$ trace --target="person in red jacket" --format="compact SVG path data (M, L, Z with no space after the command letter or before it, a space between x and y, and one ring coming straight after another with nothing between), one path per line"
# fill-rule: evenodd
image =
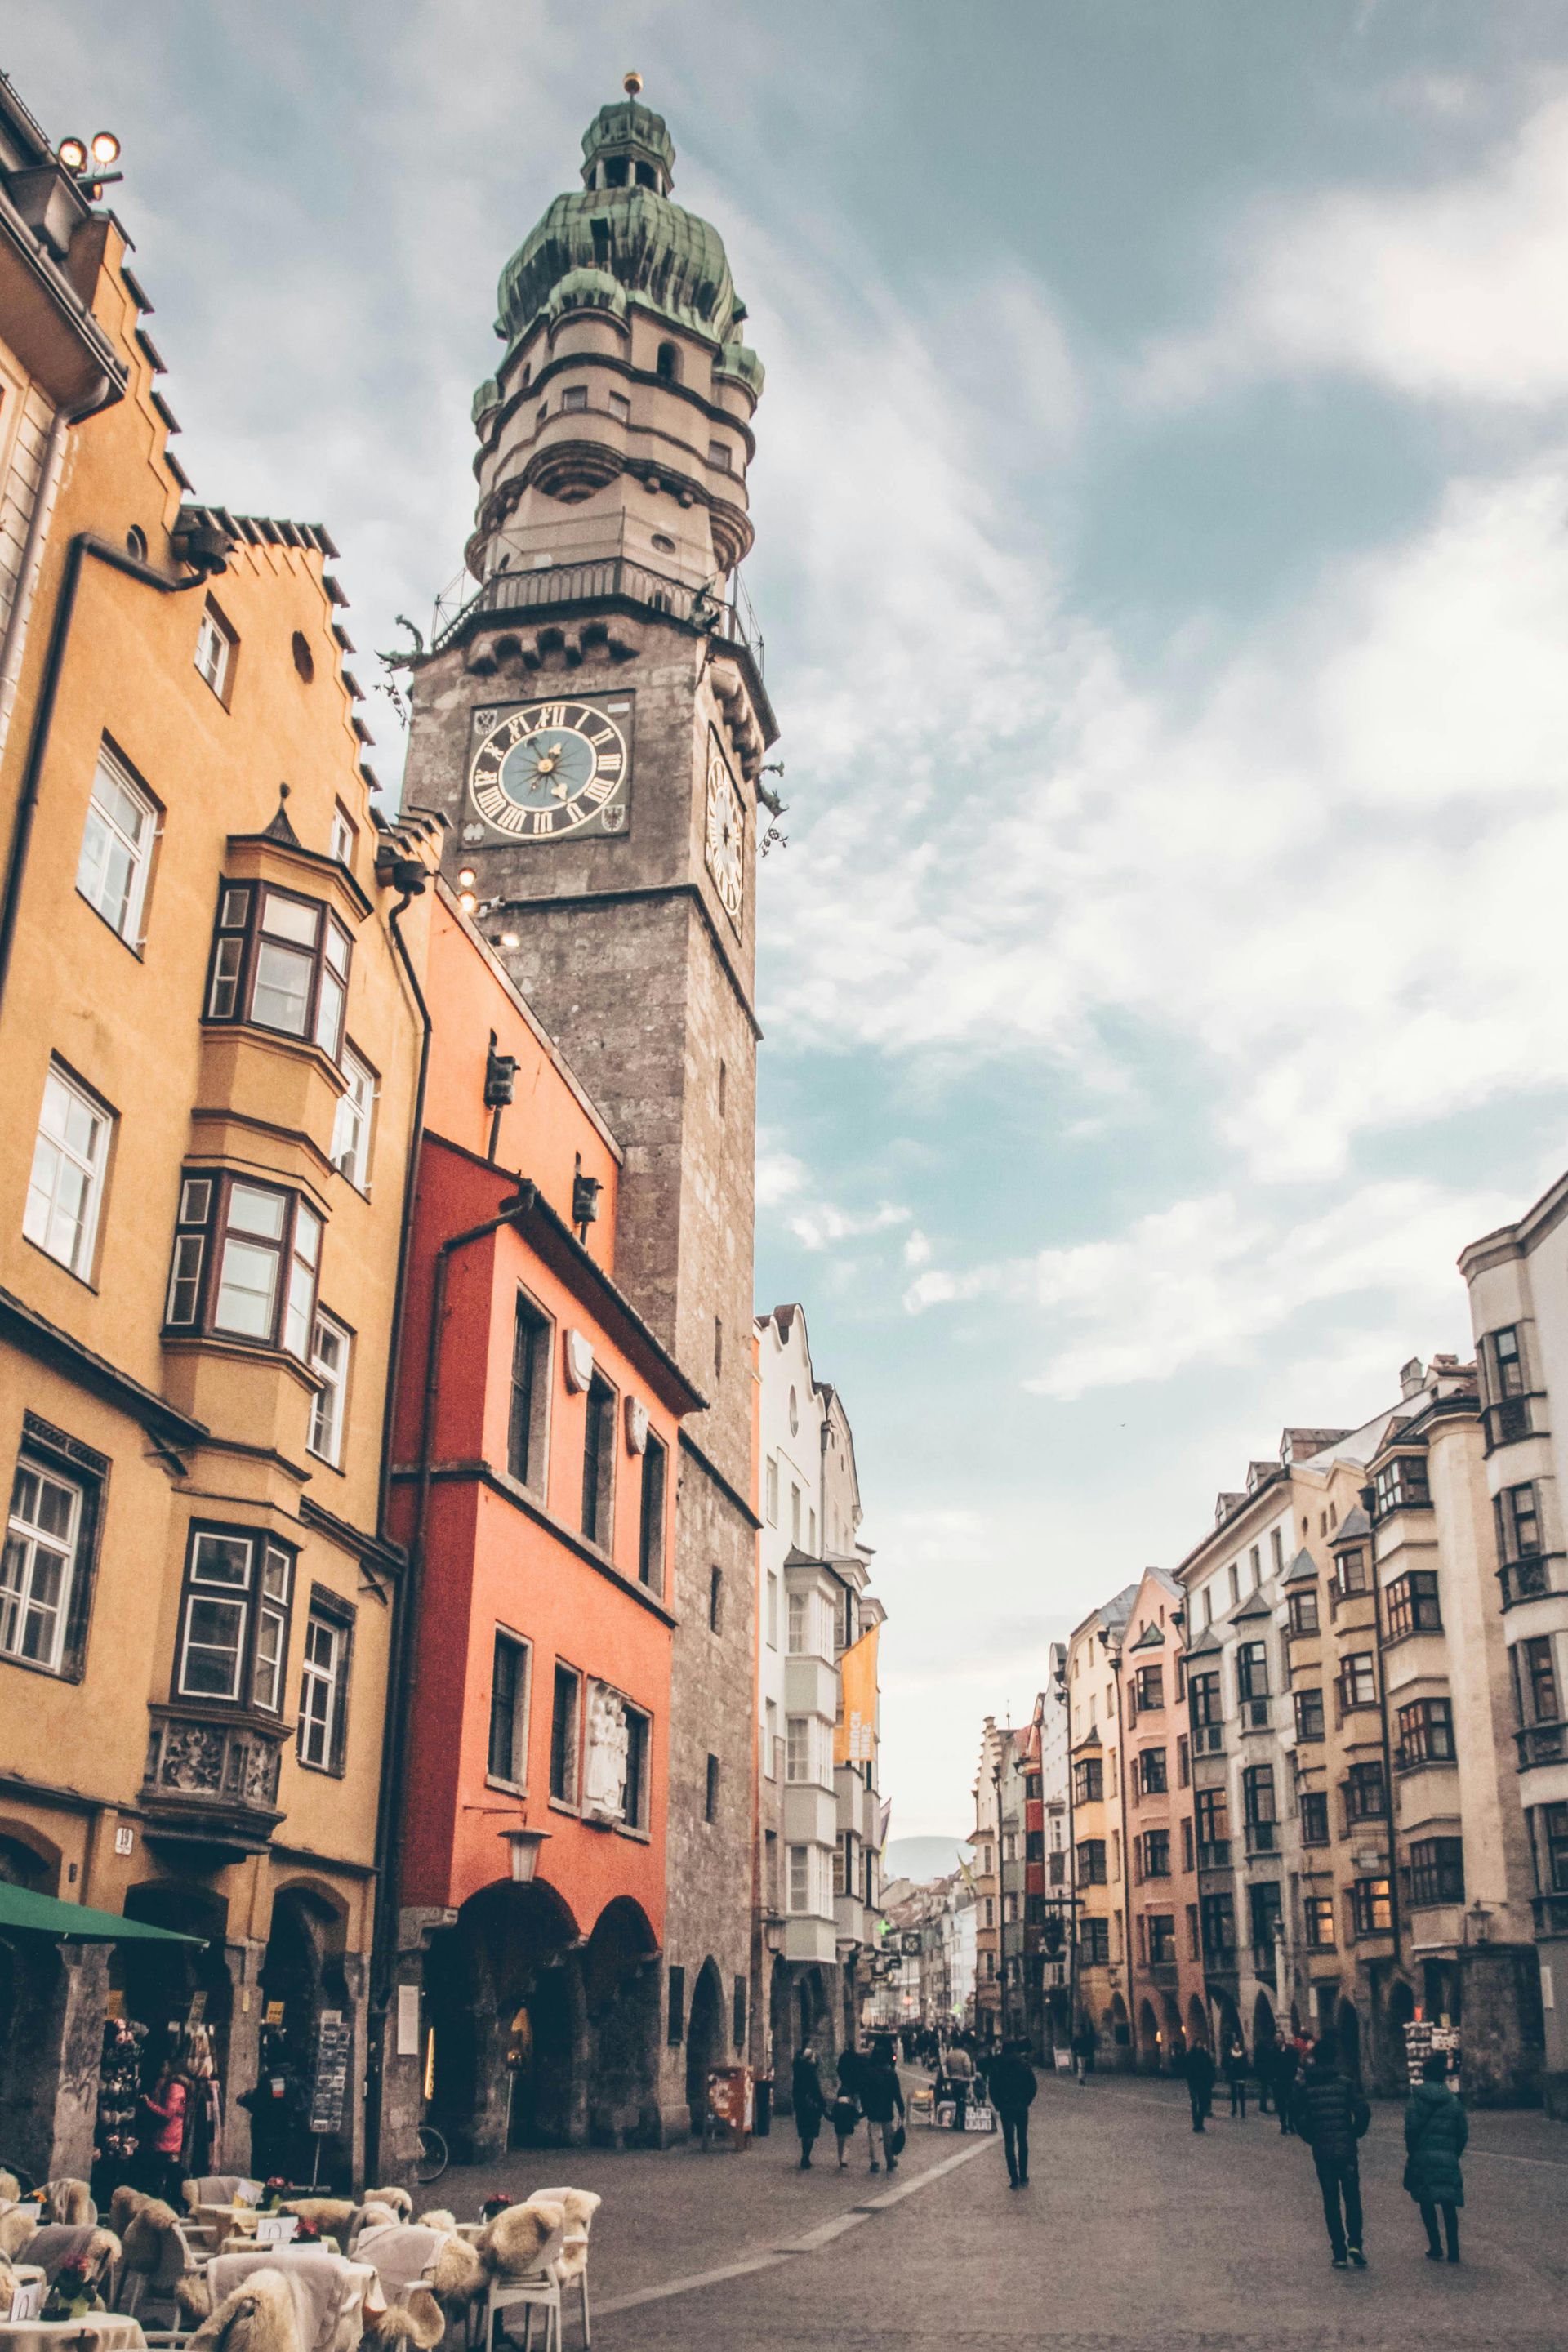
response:
M171 2059L165 2061L152 2093L144 2095L143 2104L153 2121L147 2167L149 2189L163 2198L178 2212L183 2210L183 2184L184 2177L182 2151L190 2096L189 2084L175 2062Z

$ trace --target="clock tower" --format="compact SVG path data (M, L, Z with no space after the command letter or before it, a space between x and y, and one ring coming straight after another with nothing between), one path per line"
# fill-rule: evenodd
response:
M629 76L626 99L602 108L584 138L583 188L557 197L501 273L497 325L502 357L474 401L479 502L465 591L415 667L405 802L446 814L448 879L466 870L479 925L624 1146L616 1278L710 1404L687 1423L680 1450L676 1556L663 1601L674 1615L661 2105L667 2127L679 2129L706 2066L744 2061L743 1996L751 1973L755 1582L752 1350L756 1019L753 1007L757 777L776 730L762 679L762 646L736 575L752 540L746 486L762 375L718 233L671 200L674 142Z

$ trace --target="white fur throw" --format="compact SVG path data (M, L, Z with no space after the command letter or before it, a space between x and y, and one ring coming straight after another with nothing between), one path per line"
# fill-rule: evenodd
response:
M388 2352L400 2346L412 2346L416 2352L433 2352L441 2343L447 2329L447 2316L427 2286L416 2285L401 2301L367 2318L365 2340Z
M122 2232L123 2259L127 2270L144 2273L154 2292L169 2293L187 2268L185 2247L181 2237L178 2219L170 2206L161 2200L143 2198L124 2221Z
M388 2305L403 2299L417 2285L426 2286L444 2307L457 2310L484 2294L488 2275L477 2252L452 2229L426 2224L395 2224L363 2230L355 2243L355 2259L374 2267Z
M342 2256L322 2248L307 2246L279 2251L251 2248L248 2252L221 2254L208 2266L213 2288L220 2303L247 2283L259 2271L270 2269L284 2279L294 2299L300 2352L353 2352L360 2335L363 2273Z
M531 2202L508 2208L488 2222L478 2242L478 2252L487 2269L496 2275L521 2277L536 2272L545 2247L564 2227L564 2207L559 2203Z
M301 2327L297 2298L281 2272L264 2266L254 2269L223 2301L191 2338L187 2352L310 2352Z
M47 2183L45 2194L45 2220L60 2226L89 2226L97 2221L97 2210L87 2182L71 2177L64 2177Z
M39 2225L39 2208L30 2201L16 2204L0 2217L0 2256L16 2261L36 2234Z
M109 2230L94 2225L53 2225L46 2223L27 2241L26 2261L42 2266L52 2284L58 2270L68 2261L79 2259L85 2261L93 2278L100 2281L122 2257L120 2240Z
M387 2206L402 2220L409 2221L413 2214L413 2200L407 2189L396 2186L366 2188L363 2200L367 2206L373 2203Z

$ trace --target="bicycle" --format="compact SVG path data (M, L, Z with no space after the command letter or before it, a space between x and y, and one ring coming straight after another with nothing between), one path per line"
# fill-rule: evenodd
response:
M417 2135L417 2150L415 2167L415 2179L419 2185L427 2186L438 2179L447 2168L450 2159L447 2143L438 2129L427 2124L420 2126Z

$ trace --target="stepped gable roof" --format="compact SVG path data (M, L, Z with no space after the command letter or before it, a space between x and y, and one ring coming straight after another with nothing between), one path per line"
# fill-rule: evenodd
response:
M236 515L224 508L185 502L180 508L181 520L190 519L200 524L211 525L235 541L252 545L285 546L319 552L327 559L336 560L340 553L324 526L256 516Z

